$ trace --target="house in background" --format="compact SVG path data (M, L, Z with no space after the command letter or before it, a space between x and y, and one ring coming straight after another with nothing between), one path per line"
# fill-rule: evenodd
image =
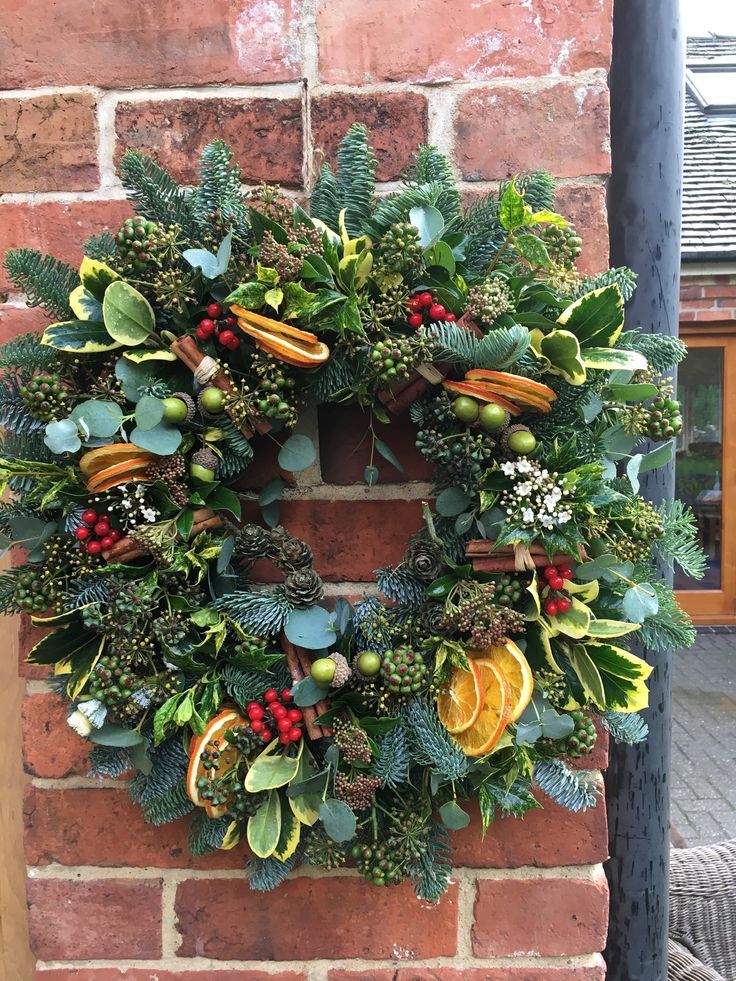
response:
M688 39L684 163L680 332L691 352L678 373L678 395L683 405L684 431L678 443L676 471L676 494L695 509L702 542L709 556L709 570L704 580L698 582L680 574L674 581L686 610L700 623L736 623L736 37L712 37Z

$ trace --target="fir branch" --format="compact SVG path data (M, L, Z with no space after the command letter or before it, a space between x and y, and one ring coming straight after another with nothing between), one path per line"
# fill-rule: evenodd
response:
M447 829L432 819L428 824L429 834L426 839L426 849L419 852L418 856L409 864L407 870L414 883L418 898L430 902L437 902L448 889L452 870L450 862L451 851L450 838Z
M364 230L374 239L380 238L392 225L408 220L409 211L414 207L435 206L443 193L443 186L439 183L432 183L427 185L406 187L396 194L381 199L377 205L373 214L364 224Z
M89 776L101 779L117 779L134 767L128 751L124 748L96 745L90 750L89 757L90 767Z
M179 186L168 173L150 157L130 149L125 152L120 164L120 177L129 199L136 211L147 218L167 225L178 224L187 235L193 236L196 230L192 212L189 192Z
M220 848L225 838L230 822L228 817L213 819L209 818L203 810L198 809L190 825L189 838L189 847L191 854L195 857L201 857Z
M384 569L374 570L377 580L377 589L388 598L404 606L413 607L421 605L425 601L426 584L412 575L403 565L399 564L395 569L391 565Z
M324 163L321 170L310 199L310 212L312 217L321 221L331 229L337 231L339 224L339 215L343 206L340 187L329 165Z
M553 209L556 184L554 177L546 171L532 171L518 175L513 180L518 191L523 193L526 204L531 208L533 212ZM507 184L503 183L499 191L499 198L502 196Z
M422 766L431 767L446 780L458 780L466 776L470 768L470 763L458 744L454 742L440 722L434 709L419 698L414 698L410 703L405 715L408 724L411 755L415 762Z
M262 892L270 891L282 884L299 861L303 849L300 844L292 855L283 862L272 855L264 859L254 856L247 862L246 869L251 890Z
M115 236L110 231L105 231L97 235L92 236L85 241L83 247L84 256L100 261L106 261L115 256L117 252L117 244Z
M70 580L67 584L63 597L65 609L79 609L93 603L102 603L109 599L111 594L111 587L119 581L114 576L94 574Z
M321 368L315 372L313 390L317 403L321 404L333 400L338 393L348 388L354 383L356 376L355 370L356 365L345 357L343 352L337 350Z
M534 764L533 781L542 791L559 804L574 812L585 810L595 806L601 790L595 779L573 771L559 759L541 760Z
M690 618L679 605L671 588L660 580L651 582L658 599L658 613L645 617L637 634L637 639L644 646L654 650L672 651L691 646L695 642L696 633Z
M665 533L655 541L655 552L668 570L672 571L675 561L685 574L696 579L702 579L707 569L707 558L700 544L695 516L691 509L680 500L676 499L668 503L663 502L658 510Z
M339 146L336 179L345 213L345 226L351 237L358 238L362 233L362 224L370 218L375 185L376 159L368 141L368 132L365 126L359 123L353 123Z
M71 318L73 314L69 302L69 295L80 283L78 271L66 263L44 254L37 250L22 248L9 250L6 254L5 265L9 278L16 288L25 294L28 306L33 307L40 306L52 317L62 320Z
M58 457L49 449L43 441L43 431L41 430L19 434L5 430L0 433L0 457L8 461L16 463L29 460L42 464L50 464L58 461Z
M213 213L218 212L223 220L228 224L232 223L241 238L247 234L246 206L242 194L242 173L238 165L233 162L233 154L229 147L221 140L215 140L207 145L202 152L200 162L200 181L192 196L193 211L199 220L204 223L211 219Z
M649 366L655 373L660 374L671 370L684 359L687 353L687 346L677 337L657 333L648 334L630 331L621 334L617 342L617 347L626 350L631 350L639 352L647 359Z
M408 781L409 771L411 761L406 730L404 722L400 722L387 732L380 742L378 753L373 763L373 773L382 778L385 786L393 790Z
M647 724L638 713L627 713L615 711L606 711L601 716L601 722L605 730L617 741L632 745L642 742L647 738L649 728Z
M425 330L426 335L437 343L439 350L435 350L435 358L439 361L450 361L461 364L466 367L500 370L507 368L521 357L530 347L530 331L522 325L514 324L509 327L500 327L491 331L479 340L469 331L452 323L430 324Z
M136 789L135 798L140 805L144 807L169 794L186 775L189 759L183 747L180 736L174 736L157 746L149 748L148 753L152 766L150 773L145 776L145 782Z
M237 590L223 596L213 603L214 608L226 614L243 628L246 633L256 636L267 637L276 635L283 629L293 607L280 587L270 591L256 592Z
M591 291L611 285L617 285L625 303L631 298L636 288L637 274L627 267L616 267L592 276L585 276L578 282L569 295L570 299L577 299Z
M503 245L507 234L501 225L499 215L499 202L496 193L490 192L474 202L464 219L464 230L467 236L465 266L479 276L487 267Z
M498 808L503 816L523 817L529 810L540 808L540 804L534 796L528 781L517 777L509 788L502 784L498 785L488 781L481 785L479 789L479 803L481 810L483 829L484 835Z
M181 780L167 791L151 800L142 807L143 816L146 822L158 826L170 823L181 818L192 812L195 806L187 793L186 780Z
M218 669L219 680L229 697L238 703L244 710L248 703L261 698L265 689L271 687L273 683L273 677L264 673L251 671L247 672L234 665L228 664L221 664Z
M38 332L30 332L11 339L0 347L0 370L20 370L25 369L29 371L48 370L55 364L59 356L57 350L40 344L42 334Z
M450 163L446 156L433 146L423 146L417 152L411 174L412 183L417 185L436 184L441 185L442 190L436 200L435 205L444 217L445 223L449 224L458 220L462 213L460 193L457 186L457 182Z

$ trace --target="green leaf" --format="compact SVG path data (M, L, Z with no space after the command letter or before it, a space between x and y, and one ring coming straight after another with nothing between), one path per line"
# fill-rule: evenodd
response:
M99 400L89 400L75 406L71 414L70 418L74 420L80 428L85 428L91 436L105 439L114 435L119 429L123 421L123 411L117 403Z
M611 284L585 294L566 308L558 318L558 323L574 334L578 339L583 350L589 347L611 347L620 335L624 322L623 298L617 285Z
M441 240L434 243L430 248L425 251L424 256L427 267L436 266L445 270L450 277L455 276L456 266L456 260L451 247L444 241Z
M639 473L647 472L664 466L672 460L674 451L674 439L643 455L639 468Z
M553 226L564 228L569 226L568 220L556 213L546 209L542 209L533 213L530 219L531 222L537 224L541 223L555 225Z
M182 442L182 433L178 428L162 421L151 430L143 430L139 427L135 428L130 436L131 443L157 455L167 456L176 452Z
M350 840L354 836L357 822L353 811L344 803L336 799L328 799L321 804L319 811L319 816L326 834L334 841L339 843Z
M421 245L425 250L441 237L445 226L444 217L438 209L430 205L411 208L409 214L409 221L418 229Z
M155 316L152 308L147 299L137 290L121 279L112 283L105 293L103 301L103 316L106 329L111 337L126 345L135 346L143 342L155 328Z
M531 212L525 204L523 195L516 189L515 183L512 179L507 185L500 200L499 209L499 222L506 231L513 231L528 224Z
M84 256L80 267L79 274L82 286L93 298L102 303L107 288L114 282L120 279L119 274L107 265L97 260Z
M405 469L390 447L383 441L376 438L374 444L376 449L380 454L385 459L395 467L398 471L403 473Z
M287 800L281 798L281 830L278 843L273 852L274 857L283 862L288 860L296 851L301 837L301 823Z
M587 634L592 613L587 605L574 596L570 596L570 607L566 612L561 611L550 620L550 634L554 636L561 634L578 640Z
M227 511L237 519L240 518L242 508L240 499L235 492L221 485L212 488L206 496L207 505L214 510L223 510Z
M452 486L440 492L436 499L435 506L437 513L444 517L454 517L466 511L473 503L472 499L461 486Z
M289 757L279 748L277 752L273 754L273 749L280 746L278 740L274 740L255 760L251 765L247 773L244 786L248 792L255 793L284 786L292 780L298 772L299 766L298 757Z
M646 358L637 352L601 347L587 347L582 352L582 359L585 366L597 370L607 370L629 369L633 371L646 370L648 366Z
M467 827L470 823L470 817L453 799L442 805L439 809L438 813L444 825L449 829L455 831Z
M158 745L164 740L168 726L173 722L178 707L185 694L184 692L180 692L173 695L158 708L154 717L153 724L154 739L155 745Z
M336 641L336 633L331 615L323 607L313 606L306 609L296 609L291 611L285 625L285 633L289 641L294 644L312 650L319 650L330 647Z
M174 362L178 361L177 357L173 352L161 349L155 350L128 350L123 353L123 357L134 364L140 364L151 361Z
M277 287L273 287L267 291L264 297L265 303L277 311L283 299L284 294L281 288Z
M194 524L194 514L192 508L187 508L176 518L176 528L179 535L183 541L188 541Z
M589 625L588 632L588 636L602 639L623 636L639 629L640 625L637 623L607 619L602 619L592 618Z
M284 470L290 472L296 472L304 470L311 466L316 461L316 449L313 442L308 436L301 434L293 434L285 441L278 455L278 464Z
M578 339L570 331L556 329L545 336L540 329L536 329L531 332L531 346L535 353L541 358L549 362L548 370L552 373L561 375L569 384L575 386L583 384L586 378L586 373Z
M588 654L584 644L575 644L568 650L568 659L580 682L587 697L601 709L606 708L606 699L602 679L596 666Z
M633 712L640 711L648 706L648 693L646 682L653 668L642 659L623 649L606 644L590 643L586 647L588 654L597 667L604 686L607 707L618 711Z
M102 321L102 303L81 285L72 291L69 297L69 304L76 317L83 321L91 320L96 321Z
M306 290L297 282L286 282L282 287L285 304L282 316L285 321L301 315L315 298L316 295Z
M352 333L362 334L362 324L357 300L354 296L348 298L341 306L337 314L336 324L338 328L343 334Z
M633 384L609 384L604 390L604 394L613 400L621 402L634 401L644 401L657 395L658 389L656 385L645 383Z
M514 240L514 246L520 254L531 266L551 267L553 264L548 251L543 241L536 235L529 233L524 233L516 236Z
M162 421L165 408L163 400L150 395L144 395L136 405L135 414L135 420L137 425L141 430L150 431Z
M77 354L97 354L121 347L123 343L112 338L101 321L71 320L56 323L46 328L41 339L41 344L55 349Z
M268 288L265 284L256 281L252 281L239 286L231 293L226 298L224 302L229 305L234 304L249 310L256 310L263 306L265 301L265 295Z
M247 840L252 852L260 858L266 858L273 854L278 845L281 832L281 803L279 793L275 790L271 790L264 802L250 819L247 828Z
M58 629L42 638L30 651L26 659L29 664L50 665L69 659L82 652L91 645L96 649L98 645L98 637L93 637L81 627L81 623L77 621Z
M132 729L127 729L114 725L106 724L98 729L93 729L89 737L90 741L100 745L116 747L131 747L143 742L144 738L139 731Z
M637 583L628 588L624 595L622 603L624 613L629 620L640 625L648 616L654 616L658 612L659 604L656 592L650 583Z

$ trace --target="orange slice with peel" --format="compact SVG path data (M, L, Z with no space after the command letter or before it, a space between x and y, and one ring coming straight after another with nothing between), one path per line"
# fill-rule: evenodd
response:
M88 478L87 485L89 491L96 491L105 490L132 479L142 479L142 471L146 470L152 461L151 456L139 456L109 466L99 471Z
M442 384L446 390L471 397L481 401L498 404L508 411L510 415L517 416L521 414L521 409L515 404L504 397L492 392L488 388L476 383L446 381Z
M492 659L481 658L474 661L480 672L484 690L483 702L480 713L474 723L467 729L451 736L461 747L467 756L478 757L488 754L498 742L509 720L509 712L511 699L509 683L500 667Z
M227 805L213 806L201 797L198 785L200 779L207 776L207 771L201 759L201 754L208 748L219 750L220 756L217 776L222 777L240 762L241 752L223 737L227 730L236 726L246 724L244 717L237 711L230 709L222 712L212 719L201 735L192 739L190 743L190 759L187 774L186 787L188 795L194 804L199 807L204 807L209 817L218 818L227 813Z
M148 452L130 443L117 443L99 447L86 452L79 460L79 468L85 476L91 476L113 465L132 459L146 457L152 462L155 458L154 454Z
M518 720L531 699L534 684L532 672L524 654L512 640L508 639L503 644L491 646L480 651L468 651L469 657L477 659L477 664L486 659L492 660L503 671L510 688L510 704L508 722L512 723Z
M473 660L469 660L470 672L455 667L448 682L441 692L437 700L437 709L440 720L451 734L463 732L474 724L480 714L483 703L483 693L481 671Z
M277 342L266 339L257 338L251 330L250 334L256 343L265 353L269 354L285 363L298 367L306 368L315 367L323 363L329 358L329 349L327 345L319 341L316 349L306 352L289 342L285 343L281 338Z
M300 367L313 367L325 362L330 356L330 348L315 335L286 323L269 318L233 304L230 309L238 317L238 324L243 331L250 336L261 349L287 363Z
M486 382L493 386L507 389L510 395L515 391L520 394L524 393L551 401L556 400L557 395L549 386L537 381L507 372L494 371L486 369L471 369L466 372L465 380L471 382Z

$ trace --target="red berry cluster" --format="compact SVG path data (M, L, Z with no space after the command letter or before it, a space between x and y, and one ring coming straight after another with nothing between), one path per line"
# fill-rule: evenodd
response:
M409 312L406 323L413 328L418 328L427 323L443 321L448 322L455 322L457 318L433 297L429 291L416 294L409 299L407 305Z
M115 543L121 539L123 534L121 529L111 527L109 514L98 514L94 509L90 508L83 512L81 519L83 523L74 532L76 538L90 555L98 555L112 547Z
M547 581L547 585L542 594L545 598L544 609L548 616L553 617L570 609L571 603L569 598L561 593L567 580L572 580L573 574L568 566L559 567L551 565L544 568L544 576Z
M207 316L200 321L196 329L196 335L201 340L206 342L213 334L220 345L230 350L236 350L240 344L240 340L233 330L237 323L236 317L229 315L224 315L223 309L219 303L213 302L207 308Z
M262 702L250 702L246 708L250 723L250 729L257 734L266 743L274 739L274 733L278 732L280 743L285 744L297 742L302 738L302 713L298 708L288 707L292 700L291 689L283 689L280 693L272 687L264 693Z

